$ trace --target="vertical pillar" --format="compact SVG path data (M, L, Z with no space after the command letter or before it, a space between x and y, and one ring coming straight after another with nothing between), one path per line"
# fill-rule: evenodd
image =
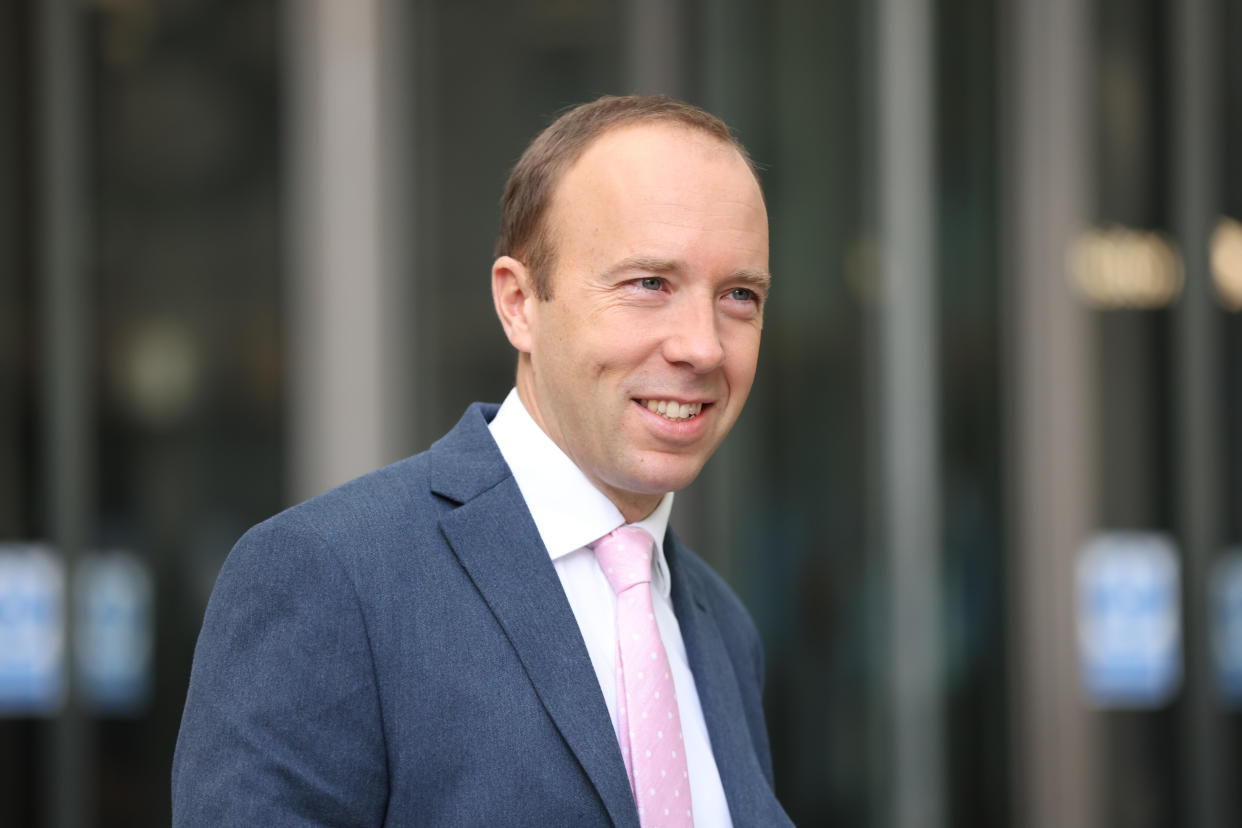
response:
M661 93L683 98L689 93L685 55L691 51L684 0L628 0L623 5L625 20L625 38L623 42L625 91L640 94L652 94Z
M1095 492L1092 456L1090 318L1070 289L1066 271L1066 251L1085 225L1089 190L1087 91L1088 21L1086 0L1049 0L1037 4L1016 0L1006 5L1010 26L998 40L1010 55L1000 65L1012 67L1006 86L1002 144L1007 153L1004 182L1007 313L1011 328L1008 359L1010 416L1008 441L1010 552L1009 624L1012 657L1013 761L1013 826L1083 828L1094 825L1095 743L1080 689L1076 653L1075 565L1080 548L1093 526Z
M945 823L943 652L940 563L941 549L938 365L934 174L934 33L931 4L925 0L882 0L878 14L879 209L882 244L883 309L880 324L880 380L883 429L883 541L889 561L889 675L892 711L889 747L894 792L890 823L901 828L937 828Z
M37 135L41 150L38 174L38 278L42 339L39 346L46 363L41 377L45 440L42 448L47 477L44 500L51 539L62 558L69 578L91 537L94 483L92 429L94 417L90 362L92 321L89 308L88 240L85 136L89 134L84 116L88 109L82 60L89 52L83 33L83 6L71 0L48 0L37 5ZM66 701L52 729L51 762L45 801L51 826L77 828L90 824L92 810L89 728L75 692L72 667L76 648L72 591L65 589L65 657Z
M1171 52L1175 60L1174 176L1175 230L1182 247L1187 280L1176 313L1177 417L1177 521L1183 552L1185 674L1182 772L1186 791L1183 824L1214 828L1223 825L1225 788L1220 761L1223 726L1214 693L1210 619L1209 582L1212 559L1223 544L1224 514L1223 423L1224 400L1221 385L1221 319L1213 298L1209 258L1209 238L1221 204L1216 82L1217 8L1211 0L1184 0L1174 5Z
M409 216L399 208L409 146L398 146L410 97L398 92L413 87L412 80L393 77L406 68L392 53L409 33L402 30L401 4L377 0L345 3L313 0L286 10L289 95L287 197L290 417L289 477L292 499L302 499L400 457L411 430L409 402L413 367L407 359L402 314L408 312L399 238L412 230L397 223Z
M22 219L20 153L23 132L26 128L25 107L20 102L20 44L27 42L28 31L21 10L14 4L6 4L0 12L0 361L0 399L7 403L0 406L0 534L17 538L21 523L28 511L24 469L26 452L21 427L22 412L28 405L16 366L25 356L27 347L19 327L26 304L20 301L21 287L29 277L19 270L25 243Z

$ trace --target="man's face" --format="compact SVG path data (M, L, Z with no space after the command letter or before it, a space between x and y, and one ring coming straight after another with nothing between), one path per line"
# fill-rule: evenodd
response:
M518 389L532 416L598 488L615 502L629 521L647 515L665 492L683 489L695 477L737 419L754 379L762 325L762 305L768 290L768 225L761 192L745 161L734 148L706 134L675 125L647 124L614 129L597 139L559 181L547 218L556 252L550 299L526 301L531 347L519 364Z

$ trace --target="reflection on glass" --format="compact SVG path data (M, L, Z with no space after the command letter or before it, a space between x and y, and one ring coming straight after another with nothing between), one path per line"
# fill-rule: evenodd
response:
M1090 230L1077 240L1069 256L1069 267L1074 286L1089 305L1102 309L1153 309L1169 306L1180 295L1184 280L1184 272L1180 254L1171 240L1164 234L1115 226Z
M1221 216L1211 238L1211 264L1213 281L1218 300L1227 309L1234 312L1242 310L1242 222L1227 216Z

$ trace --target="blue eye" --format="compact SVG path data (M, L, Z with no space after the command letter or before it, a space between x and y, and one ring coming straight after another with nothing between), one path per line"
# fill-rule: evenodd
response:
M746 288L734 288L730 294L731 298L737 301L746 302L754 300L756 297L754 291Z
M651 290L659 290L663 285L663 279L656 277L645 277L638 282L644 289Z

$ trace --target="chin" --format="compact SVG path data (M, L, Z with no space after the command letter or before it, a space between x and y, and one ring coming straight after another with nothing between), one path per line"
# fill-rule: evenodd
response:
M631 480L632 486L628 487L631 491L662 495L668 492L677 492L689 486L698 476L703 464L699 463L675 468L661 469L659 473L648 473L636 476Z

